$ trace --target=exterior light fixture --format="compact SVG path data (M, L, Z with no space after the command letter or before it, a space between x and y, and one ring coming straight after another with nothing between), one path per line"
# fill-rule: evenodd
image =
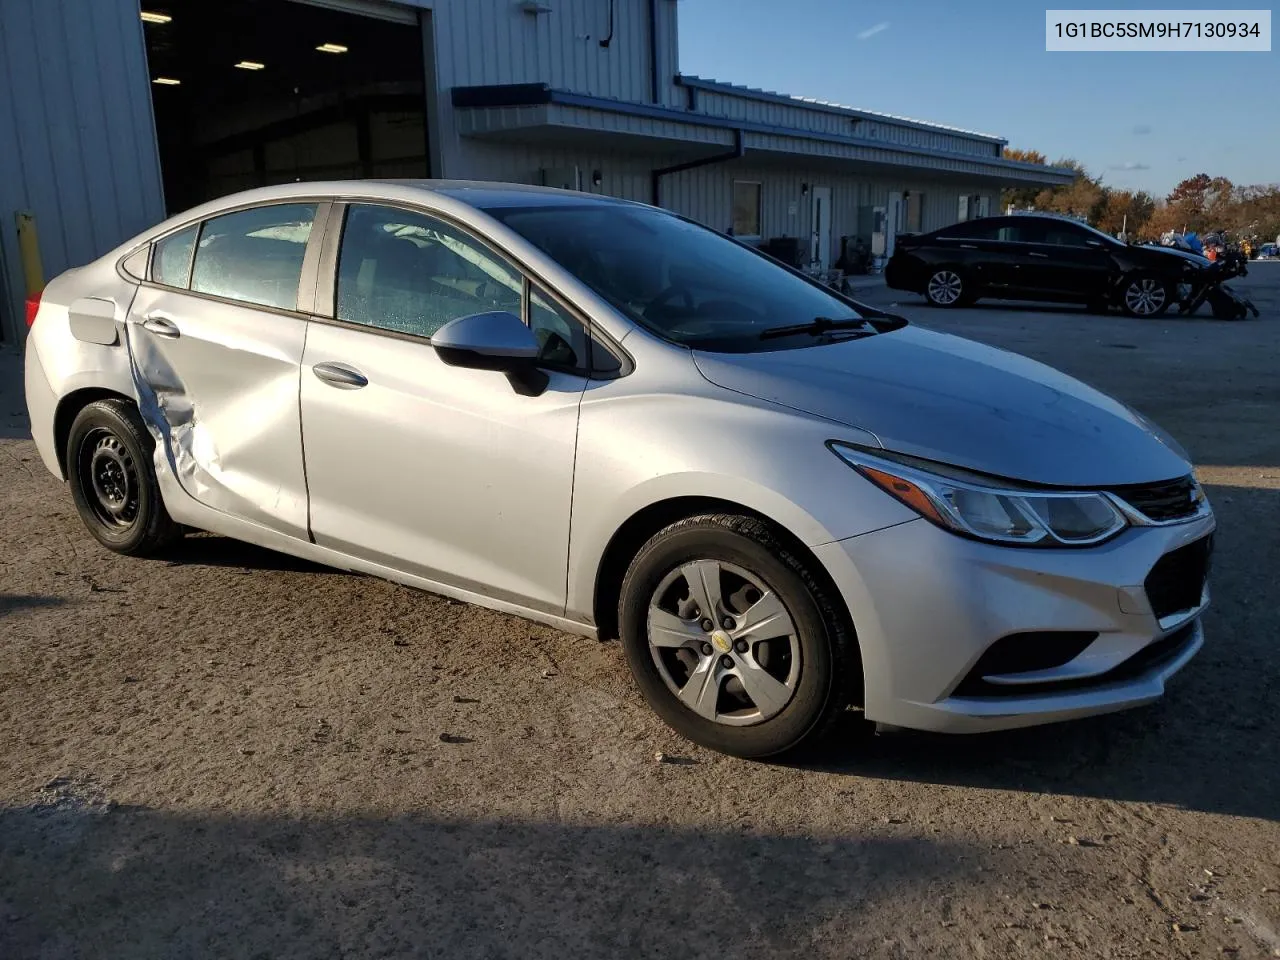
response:
M235 67L246 70L255 71L264 69L265 65L259 62L243 60L234 65Z
M172 16L163 13L147 11L141 11L140 16L141 20L148 23L159 24L165 24L171 22Z
M181 81L177 79L166 77L156 77L152 79L153 84L167 86L175 86L180 85Z
M339 54L348 52L348 47L344 45L332 43L324 43L315 48L317 51L326 53Z

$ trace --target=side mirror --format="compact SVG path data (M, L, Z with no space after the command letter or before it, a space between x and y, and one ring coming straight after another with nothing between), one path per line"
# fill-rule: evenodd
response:
M444 325L431 336L431 343L441 360L448 365L506 373L509 381L518 393L535 396L544 391L549 381L548 375L535 366L541 348L532 330L515 314L505 311L495 311L459 317Z

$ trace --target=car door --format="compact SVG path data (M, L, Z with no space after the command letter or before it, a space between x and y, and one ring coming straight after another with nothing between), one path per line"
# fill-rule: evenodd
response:
M337 261L334 271L325 270L303 358L301 393L305 461L310 495L310 530L318 544L455 587L558 614L564 609L572 482L580 401L586 385L586 328L547 292L537 290L509 261L460 227L420 212L373 204L354 204L333 214L344 221L324 259ZM503 309L527 318L543 342L549 385L538 397L518 394L502 373L445 365L432 347L429 336L452 318Z
M1030 294L1065 300L1091 301L1105 297L1111 269L1111 259L1102 240L1096 238L1088 231L1069 223L1048 219L1023 224L1020 228L1022 244L1020 271L1023 288Z
M1015 277L1014 271L1015 261L1009 245L1001 239L1000 221L997 217L981 220L963 222L947 228L936 235L934 249L930 251L932 259L938 260L936 266L949 265L959 267L978 292L986 292L998 296L1009 288Z
M308 316L299 310L299 288L315 289L314 265L303 285L304 265L314 264L320 248L309 244L316 217L327 212L327 203L294 202L257 206L214 217L164 237L153 245L149 280L141 284L131 307L127 328L140 409L176 479L190 496L207 506L293 536L307 536L307 498L301 444L299 377Z

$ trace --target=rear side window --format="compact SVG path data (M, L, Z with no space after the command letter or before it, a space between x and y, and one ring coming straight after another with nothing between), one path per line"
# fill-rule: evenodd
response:
M989 222L978 222L960 223L938 232L936 236L941 239L954 240L994 240L999 239L1000 229L996 223L988 221Z
M157 283L183 288L188 286L190 275L191 259L199 226L197 224L170 235L155 244L151 269L151 279Z
M297 295L306 248L316 213L316 204L279 204L240 211L211 219L204 223L195 252L190 289L248 303L292 310L297 307Z

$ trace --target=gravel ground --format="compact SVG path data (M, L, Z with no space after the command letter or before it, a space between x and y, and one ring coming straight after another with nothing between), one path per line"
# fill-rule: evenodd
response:
M691 747L661 727L630 686L619 649L369 578L340 574L213 536L190 537L168 560L140 561L109 555L83 532L66 490L47 475L24 429L18 358L0 359L0 863L0 958L653 957L732 955L744 957L1157 957L1280 956L1280 771L1276 644L1280 635L1280 264L1259 264L1242 283L1264 311L1261 322L1155 321L995 306L943 313L904 299L899 309L920 324L962 333L1048 361L1137 405L1187 443L1221 519L1207 646L1155 707L1050 729L959 739L904 735L869 737L853 717L821 752L792 765L740 762ZM865 296L886 304L896 296L880 287Z

